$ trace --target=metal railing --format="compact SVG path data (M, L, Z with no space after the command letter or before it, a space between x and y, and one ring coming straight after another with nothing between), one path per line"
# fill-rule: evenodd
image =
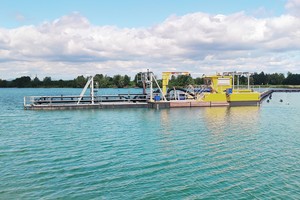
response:
M90 104L94 103L115 102L131 102L135 103L140 102L145 102L149 100L149 98L147 95L139 94L117 94L115 95L109 95L87 96L82 96L78 95L70 96L62 96L64 95L58 96L25 96L24 99L24 105L25 109L27 107L39 105L68 104L77 104L79 99L81 99L79 104Z

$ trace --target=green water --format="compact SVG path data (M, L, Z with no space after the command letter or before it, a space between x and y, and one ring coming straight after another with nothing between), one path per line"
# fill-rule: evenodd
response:
M259 107L207 108L180 108L156 110L152 109L75 110L71 111L24 111L22 105L24 95L37 95L78 94L81 90L71 89L0 89L0 175L0 199L300 199L300 93L274 93L270 103L265 102ZM108 93L117 91L103 90Z

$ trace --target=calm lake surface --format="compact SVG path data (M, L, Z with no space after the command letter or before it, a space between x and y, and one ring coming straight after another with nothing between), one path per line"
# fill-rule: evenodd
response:
M80 94L81 89L0 89L0 199L300 199L300 93L274 93L270 103L265 102L259 107L205 108L142 109L73 110L69 111L37 111L23 110L23 97L34 95ZM129 89L103 89L99 93L127 93Z

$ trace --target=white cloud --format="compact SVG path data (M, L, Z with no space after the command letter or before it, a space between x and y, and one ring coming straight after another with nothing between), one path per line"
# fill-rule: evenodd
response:
M22 14L20 13L16 13L15 15L15 19L19 22L23 22L26 21L26 17Z
M295 16L298 16L299 18L300 14L300 0L288 0L285 6L285 7L289 13Z
M293 15L285 15L270 18L255 18L242 12L229 15L212 15L204 13L194 13L181 16L171 16L161 23L155 26L146 28L120 28L113 26L96 26L92 24L84 17L77 13L65 16L51 22L47 21L38 26L24 26L13 29L0 29L0 78L13 78L28 74L37 74L41 76L51 76L55 78L73 78L79 75L102 73L111 75L119 73L133 75L138 72L149 68L159 75L163 71L172 70L189 71L193 74L206 73L218 71L240 70L249 71L282 72L290 71L297 72L300 60L299 56L300 42L300 19Z

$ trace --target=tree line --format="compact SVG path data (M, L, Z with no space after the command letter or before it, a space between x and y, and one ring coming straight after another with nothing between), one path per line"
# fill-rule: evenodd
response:
M41 80L37 77L31 79L30 76L23 76L15 79L11 81L3 80L0 79L0 87L5 87L28 88L83 88L85 85L87 81L88 77L84 77L83 75L77 77L72 80L54 80L53 81L51 77L46 77ZM94 82L96 83L96 87L107 88L118 88L131 87L135 87L135 84L128 75L123 76L121 75L116 75L112 77L106 75L100 74L98 74L94 76Z
M30 76L23 76L10 81L0 79L0 87L33 88L82 88L85 86L88 77L82 75L77 77L72 80L54 80L50 77L46 77L41 80L37 77L31 79ZM289 71L286 77L281 73L275 73L269 74L262 72L260 73L254 73L250 78L250 84L253 85L300 85L300 74L294 74ZM103 88L115 88L138 87L142 87L142 84L137 82L137 74L132 81L130 76L126 75L114 75L113 77L101 74L94 75L94 80L96 84L96 87ZM201 77L193 78L190 76L181 75L177 76L171 76L169 83L169 87L177 86L196 85L200 85L204 83L203 78ZM239 85L247 85L247 77L241 76L239 79ZM159 84L161 85L162 80L158 80ZM235 77L235 81L237 80Z

